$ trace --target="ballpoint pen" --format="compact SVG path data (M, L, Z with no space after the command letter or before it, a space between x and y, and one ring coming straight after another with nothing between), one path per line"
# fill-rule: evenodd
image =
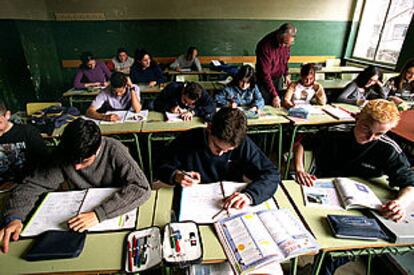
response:
M225 192L224 185L222 180L220 180L220 186L223 198L224 201L226 198ZM226 212L228 217L230 217L229 209L228 208L224 208L223 206L223 208Z

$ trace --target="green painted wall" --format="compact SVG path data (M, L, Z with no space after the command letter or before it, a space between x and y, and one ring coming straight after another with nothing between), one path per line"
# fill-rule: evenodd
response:
M184 52L188 46L193 45L199 47L201 55L253 55L257 41L266 34L286 21L269 20L132 20L134 21L74 22L36 21L17 21L18 30L34 82L40 98L56 98L66 88L70 87L75 70L61 69L60 62L64 59L77 59L82 51L88 50L93 52L97 57L111 57L119 46L126 47L132 54L137 47L148 49L154 56L175 56ZM298 27L297 39L292 49L292 55L326 55L343 56L350 26L350 22L326 21L290 21Z

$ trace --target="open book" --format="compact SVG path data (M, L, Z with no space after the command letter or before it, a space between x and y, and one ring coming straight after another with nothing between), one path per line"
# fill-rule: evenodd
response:
M141 122L147 120L148 116L148 110L143 110L137 113L132 111L109 111L105 113L106 115L111 114L115 114L119 116L121 120L113 122L109 121L102 121L99 123L104 124L122 123L127 122Z
M215 217L216 214L222 210L223 202L223 196L220 184L220 182L204 184L198 184L188 187L183 188L181 198L179 221L190 220L200 223L212 223L220 218L222 218L228 214L223 211L222 215ZM248 211L253 212L263 210L276 209L277 207L272 197L270 199L257 206L249 206L241 210L233 209L229 209L229 214L233 215ZM226 196L229 196L237 191L241 191L248 185L245 183L223 181L223 188ZM197 209L197 211L193 210Z
M92 211L120 189L114 188L91 188L78 191L52 192L48 193L25 227L21 235L22 237L35 236L49 230L68 230L67 221L82 212ZM137 209L114 218L105 220L87 230L89 231L105 231L126 229L135 228L137 212Z
M260 267L276 262L280 262L299 255L318 251L319 247L312 235L306 230L302 223L291 214L288 209L281 209L277 210L266 210L253 213L245 213L230 217L219 221L214 224L217 233L230 263L237 274L246 274Z
M180 108L180 113L177 113L165 112L166 118L168 123L173 122L181 122L185 121L181 118L181 114L187 112L188 110L184 108Z
M309 187L307 186L302 186L305 203L305 205L309 206L336 209L354 209L363 208L378 209L382 204L378 197L375 194L367 185L348 178L336 178L334 179L319 180L315 181L314 186Z

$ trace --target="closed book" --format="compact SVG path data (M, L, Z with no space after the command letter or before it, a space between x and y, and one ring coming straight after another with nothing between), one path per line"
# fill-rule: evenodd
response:
M328 215L327 218L328 223L335 237L340 238L361 239L365 240L369 240L388 239L388 238L375 219L362 216L338 215Z

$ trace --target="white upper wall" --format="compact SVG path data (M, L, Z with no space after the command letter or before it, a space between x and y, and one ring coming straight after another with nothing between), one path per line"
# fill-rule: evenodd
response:
M103 14L106 20L139 19L257 19L280 20L316 20L339 21L352 21L355 0L315 0L311 1L299 0L178 0L60 0L0 0L0 19L22 19L55 20L55 13L65 14L78 13L98 13Z

